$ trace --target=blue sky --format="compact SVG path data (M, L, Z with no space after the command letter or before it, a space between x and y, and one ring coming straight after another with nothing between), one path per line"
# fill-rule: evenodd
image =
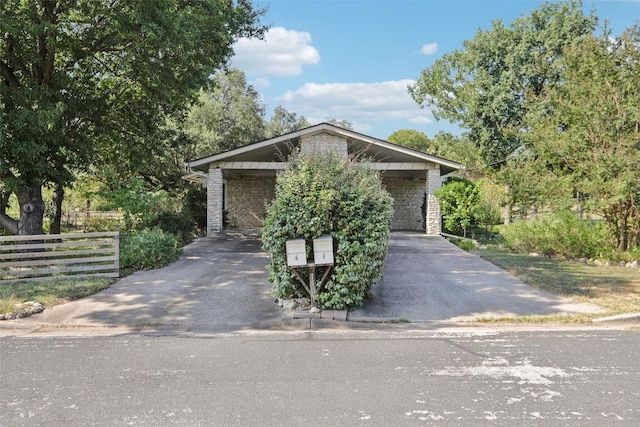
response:
M539 7L542 1L516 0L489 1L473 0L415 0L411 1L367 0L272 0L267 2L254 0L255 6L268 8L261 22L271 27L264 40L241 40L236 43L232 65L244 71L249 81L261 94L269 115L278 104L316 123L330 117L353 122L355 130L385 140L394 130L415 129L432 137L440 131L461 132L456 126L444 121L437 122L428 110L420 108L407 93L407 85L414 83L422 71L444 54L460 48L463 41L474 37L478 29L489 29L493 20L499 19L507 24ZM608 19L615 35L640 20L640 0L628 1L583 1L585 12L595 8L599 19Z

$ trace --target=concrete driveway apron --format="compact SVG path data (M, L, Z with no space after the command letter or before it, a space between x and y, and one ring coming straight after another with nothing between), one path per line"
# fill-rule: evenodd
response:
M541 315L559 313L588 313L601 311L593 305L575 303L571 300L532 288L507 272L472 254L464 251L440 237L431 237L420 233L396 232L391 234L383 280L372 288L373 298L367 300L362 308L349 313L349 320L370 321L404 318L413 322L446 321L468 321L484 317L497 317L523 315Z
M119 281L104 291L86 298L55 307L25 320L42 324L68 325L141 326L146 327L161 326L176 327L192 331L205 330L233 330L243 328L270 327L281 320L281 309L273 302L268 281L267 265L269 261L268 255L262 252L260 239L248 236L221 236L200 239L186 246L182 258L166 267L155 270L137 272Z
M36 325L156 327L198 332L284 327L288 318L271 298L267 269L269 258L261 249L260 238L243 235L220 235L200 239L185 247L183 256L177 261L161 269L138 272L119 281L106 290L95 295L46 310L42 313L19 321ZM373 298L367 299L363 307L349 313L348 319L356 321L376 321L403 318L416 322L473 320L482 317L561 313L593 312L599 309L590 305L574 303L570 300L533 289L508 273L438 237L428 237L423 234L394 232L391 237L384 279L372 288Z

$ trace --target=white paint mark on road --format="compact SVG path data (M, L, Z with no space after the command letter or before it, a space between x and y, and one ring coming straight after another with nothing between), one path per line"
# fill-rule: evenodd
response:
M454 367L450 367L432 372L431 375L448 376L486 376L496 380L515 378L519 384L527 384L550 385L555 383L549 378L565 378L571 375L562 369L554 367L536 366L532 365L530 361L526 359L509 365L509 361L503 358L494 359L484 360L480 366Z

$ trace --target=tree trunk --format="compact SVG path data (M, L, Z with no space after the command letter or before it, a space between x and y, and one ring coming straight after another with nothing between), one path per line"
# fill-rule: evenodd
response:
M17 235L34 235L43 234L44 202L42 196L42 186L38 183L31 183L28 187L23 190L16 193L20 208L20 217L18 221Z
M511 193L511 189L510 185L506 184L504 189L505 193L506 205L505 204L504 215L504 225L509 225L511 224L512 214Z
M53 198L54 206L54 216L50 225L50 234L61 234L62 205L64 197L64 189L63 184L57 183L55 187Z

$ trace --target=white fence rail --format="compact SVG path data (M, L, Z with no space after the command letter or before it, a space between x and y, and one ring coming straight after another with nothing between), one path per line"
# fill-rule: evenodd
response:
M119 277L119 232L96 232L94 233L72 233L53 235L19 236L12 236L0 237L0 283L4 281L27 281L53 279L64 277L81 277L94 276Z

